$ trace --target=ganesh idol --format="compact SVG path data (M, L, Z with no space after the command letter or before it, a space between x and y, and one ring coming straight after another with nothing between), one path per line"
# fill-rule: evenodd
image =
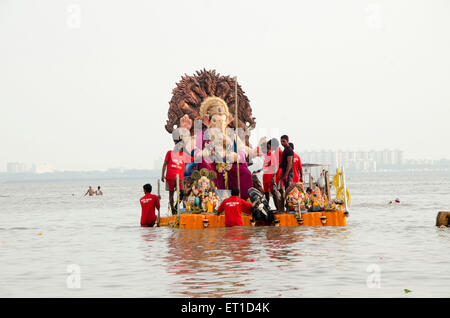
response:
M169 120L165 129L179 137L183 142L184 151L192 156L198 171L205 168L216 173L217 177L214 182L217 189L227 189L240 188L241 198L248 199L248 190L252 185L252 175L248 168L248 163L253 157L261 155L261 144L265 141L265 137L261 139L257 147L252 148L248 142L249 130L255 126L248 100L238 85L238 106L236 103L234 87L236 83L233 78L220 76L213 71L202 71L191 77L185 76L174 91L169 110ZM235 117L236 105L238 109L238 121Z

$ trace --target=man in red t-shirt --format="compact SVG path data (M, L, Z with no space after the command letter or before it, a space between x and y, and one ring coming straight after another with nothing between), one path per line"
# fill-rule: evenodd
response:
M158 196L151 194L152 188L151 184L146 184L143 186L144 194L145 194L140 200L142 210L140 223L142 227L153 227L156 221L159 227L160 204L159 200L161 199ZM155 207L158 211L158 218L156 217L155 212Z
M166 154L164 162L162 169L161 181L166 182L166 188L169 192L169 201L172 213L172 215L176 213L174 205L174 194L176 187L176 176L179 175L179 183L180 191L184 190L183 183L184 179L185 161L186 156L182 150L178 151L174 150L169 150ZM165 171L167 167L167 172Z
M266 198L267 202L269 202L271 193L272 195L276 209L278 210L279 206L279 193L274 193L279 190L277 190L278 174L279 160L279 156L276 156L278 150L272 151L272 142L276 143L274 145L276 149L278 143L276 139L272 139L266 143L266 147L267 151L263 167L263 185Z
M224 199L218 209L218 213L225 212L225 224L227 227L238 226L242 226L243 224L241 215L241 211L248 214L252 214L251 213L252 204L240 198L239 197L239 189L234 188L231 192L231 197Z
M293 175L293 183L296 183L303 182L303 173L301 160L298 154L294 152L293 165L294 172ZM290 147L294 150L294 145L293 143L289 143Z
M281 158L282 160L282 155L283 151L281 147L278 147L276 151L278 151L277 155L278 165L278 169L276 177L276 184L279 189L282 189L282 170L280 166Z

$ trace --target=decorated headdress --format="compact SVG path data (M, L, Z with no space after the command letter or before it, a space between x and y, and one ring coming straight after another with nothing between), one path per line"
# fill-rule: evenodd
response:
M235 79L228 76L222 76L214 70L208 71L204 69L191 76L185 74L172 91L173 96L169 104L168 119L165 128L170 133L180 125L180 120L186 113L191 120L201 119L201 105L208 100L207 104L214 102L225 105L224 109L234 116L236 109L236 104L235 87L236 83ZM249 100L239 84L237 84L238 104L238 126L245 130L254 128L256 125L255 119L252 115L252 110L250 106ZM233 119L228 126L235 129L235 122Z
M304 192L304 188L303 183L299 182L297 183L293 183L286 189L286 193L287 193L291 192L295 187L299 192Z
M321 190L319 186L314 186L313 189L313 193L321 193Z
M227 104L226 103L223 99L213 96L215 97L208 97L201 103L199 112L201 117L207 116L210 118L214 115L225 115L230 116L230 115Z
M191 180L195 181L194 182L199 180L202 177L207 177L210 181L214 181L217 177L217 175L215 171L209 170L205 168L202 168L200 171L196 170L193 171L191 176Z

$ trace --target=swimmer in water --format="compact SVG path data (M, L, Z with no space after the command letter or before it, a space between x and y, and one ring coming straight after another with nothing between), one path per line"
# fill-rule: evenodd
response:
M387 204L392 205L396 205L400 204L400 200L401 199L397 198L393 201L391 201Z
M95 192L92 187L93 186L89 186L89 188L84 196L85 196L89 194L89 196L93 196L95 193Z
M99 185L98 188L96 192L96 195L103 195L103 191L102 193L101 189Z

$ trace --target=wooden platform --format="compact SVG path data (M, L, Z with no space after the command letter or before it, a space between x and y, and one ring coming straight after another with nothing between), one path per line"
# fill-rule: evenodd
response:
M336 211L308 212L301 214L301 218L297 218L295 214L285 213L279 213L275 214L276 226L288 227L291 226L346 226L346 217L343 210L338 210ZM179 222L177 222L177 216L161 217L160 226L168 226L177 228L192 229L199 229L219 227L225 227L225 215L205 214L193 214L181 213ZM268 226L262 222L257 222L253 224L251 221L252 217L248 215L242 214L243 226Z

